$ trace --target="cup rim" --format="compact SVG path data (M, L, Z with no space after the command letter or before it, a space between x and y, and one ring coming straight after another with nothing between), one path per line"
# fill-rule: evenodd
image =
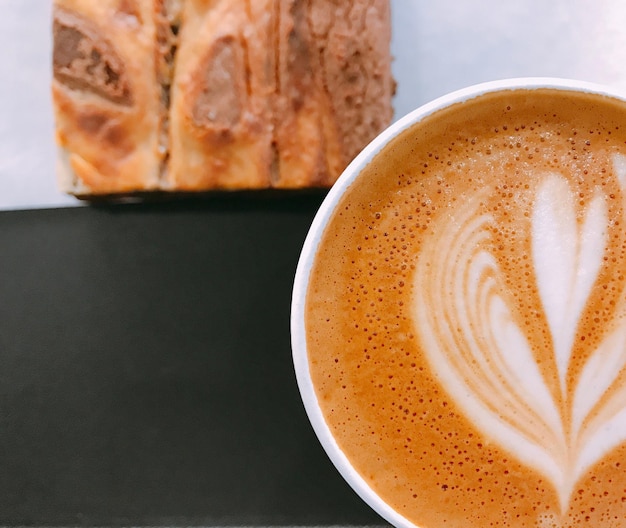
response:
M616 88L591 82L553 77L519 77L475 84L439 97L417 108L394 122L367 145L346 168L325 197L314 218L304 242L296 269L292 293L290 322L292 355L297 383L307 416L320 443L329 458L344 479L361 498L367 504L384 519L399 528L419 528L386 503L367 483L354 467L347 456L338 445L321 411L309 369L305 322L305 303L311 269L319 243L327 225L342 197L353 182L378 153L402 132L439 110L494 92L522 90L551 89L597 95L626 101L626 93Z

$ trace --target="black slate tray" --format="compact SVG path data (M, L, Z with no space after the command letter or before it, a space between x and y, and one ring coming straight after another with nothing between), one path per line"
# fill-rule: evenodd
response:
M289 337L290 296L295 268L305 235L322 198L321 194L282 196L226 194L199 200L0 213L0 525L362 525L383 523L340 478L319 445L305 415L294 378Z

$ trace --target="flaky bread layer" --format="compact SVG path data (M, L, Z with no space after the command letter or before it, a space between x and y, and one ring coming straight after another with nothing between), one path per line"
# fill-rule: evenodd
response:
M391 122L393 85L390 68L390 0L184 0L55 0L55 60L53 88L59 146L64 152L59 160L65 174L59 177L63 190L82 195L155 190L194 192L216 189L306 188L330 186L359 151Z

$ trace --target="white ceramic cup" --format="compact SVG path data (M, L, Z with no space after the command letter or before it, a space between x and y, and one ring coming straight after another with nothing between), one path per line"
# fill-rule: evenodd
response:
M377 495L355 469L335 440L319 406L309 369L305 329L305 300L311 269L316 256L317 247L328 222L345 192L374 157L402 132L437 111L488 93L520 89L536 89L547 88L600 95L626 101L625 94L609 87L580 81L552 78L518 78L478 84L443 96L417 109L394 123L370 143L347 168L329 192L316 215L304 244L297 268L293 290L291 314L291 336L294 366L298 384L303 402L310 421L324 449L342 476L370 507L394 526L402 528L417 528L414 524L394 510Z

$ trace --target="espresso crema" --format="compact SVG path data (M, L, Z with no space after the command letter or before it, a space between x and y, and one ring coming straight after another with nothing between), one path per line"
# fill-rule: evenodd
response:
M626 105L605 97L553 89L521 90L485 94L431 115L393 140L349 186L322 236L307 289L305 325L311 375L323 414L341 449L371 488L399 513L420 527L626 527Z

